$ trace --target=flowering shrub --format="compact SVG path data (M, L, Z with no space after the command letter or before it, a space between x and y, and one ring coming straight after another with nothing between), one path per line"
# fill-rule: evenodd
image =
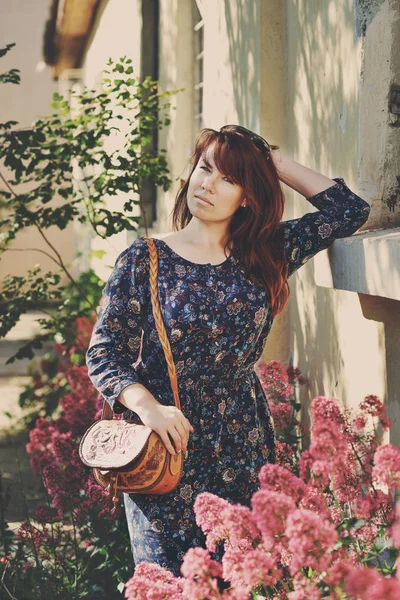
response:
M83 432L100 414L102 402L88 379L86 368L70 359L77 350L58 345L57 371L65 383L64 392L59 401L59 413L51 417L38 419L27 446L34 472L42 475L48 501L37 508L34 519L28 519L18 530L16 540L0 558L1 585L18 598L18 590L23 590L24 598L118 598L125 586L125 599L184 600L270 598L282 600L397 600L400 596L400 558L400 503L396 504L400 485L400 450L389 444L383 445L377 429L388 430L391 426L382 403L375 395L367 396L361 403L357 414L340 406L337 400L317 396L311 404L311 437L308 449L301 451L302 438L306 432L297 418L298 406L294 397L295 386L306 382L297 369L287 369L276 361L259 365L259 376L270 405L277 432L277 464L264 464L259 473L260 489L252 496L250 508L207 493L198 494L194 507L197 522L206 535L206 548L191 548L184 558L180 578L155 564L140 563L127 583L131 570L131 553L125 519L116 520L110 515L111 504L108 496L78 459L78 445ZM222 540L225 550L221 563L213 560L210 555ZM80 330L90 336L91 321L78 323Z
M307 381L298 368L290 367L286 368L283 364L275 360L268 363L259 362L255 368L266 396L274 423L276 439L276 450L277 462L288 467L292 472L297 473L302 437L309 432L307 427L298 420L298 413L301 407L295 396L295 385L305 385Z
M42 476L48 501L38 508L34 520L28 515L15 537L10 533L5 517L8 497L0 482L0 596L28 600L93 598L110 600L119 595L115 583L125 584L132 560L125 518L119 521L111 517L108 496L78 459L78 446L82 433L98 417L101 402L86 376L85 354L104 283L91 268L75 278L74 270L63 261L63 252L47 238L48 227L63 229L76 220L90 227L94 235L104 240L122 231L135 230L145 214L141 190L142 180L147 177L166 191L171 186L165 151L157 152L147 144L169 121L166 100L179 90L160 93L158 82L147 77L142 81L135 77L132 59L124 57L117 62L110 58L102 78L102 90L86 88L74 96L72 111L69 100L54 93L51 113L28 128L20 128L14 119L0 124L0 162L8 167L0 176L5 184L0 196L7 205L7 214L2 215L2 238L0 254L8 252L17 234L34 223L56 270L44 273L39 264L22 276L7 275L2 283L0 298L0 337L4 337L28 310L40 308L45 316L37 321L41 327L40 333L23 345L7 362L33 358L44 342L61 342L37 364L30 365L32 380L20 397L20 406L30 410L23 422L31 431L28 447L34 472ZM110 210L104 198L120 197L122 189L126 194L122 212ZM0 74L0 83L20 84L18 68ZM74 163L85 169L85 190L75 176ZM7 44L0 52L0 58L9 52L15 44ZM113 151L104 144L112 138L117 142ZM101 259L104 251L91 252ZM116 120L120 122L121 130L115 127Z
M296 417L297 407L293 398L295 381L305 383L298 370L286 370L277 360L267 365L261 365L260 376L280 436L277 464L265 464L259 472L260 489L252 496L250 508L230 502L207 492L197 495L194 506L196 521L206 535L206 548L192 548L185 554L179 578L155 564L140 563L125 589L126 599L189 600L269 598L285 600L319 600L323 598L357 600L394 600L400 598L400 504L396 503L400 486L400 450L392 445L383 445L377 427L387 431L391 426L383 404L375 395L367 396L361 403L357 415L347 408L341 408L337 400L319 396L311 404L311 438L309 448L300 453L298 446L303 430ZM224 553L221 563L212 560L210 555L220 541L224 541ZM222 591L219 583L222 579L227 583Z
M17 591L23 589L24 598L41 598L48 597L53 599L88 598L120 598L118 584L123 587L132 569L132 559L125 517L117 521L111 514L112 505L110 494L97 484L90 469L84 466L79 457L79 442L86 429L100 417L103 401L89 380L86 366L76 366L71 358L78 352L76 346L68 347L58 344L55 348L58 358L55 380L62 383L63 394L59 398L57 411L50 417L39 417L29 435L27 451L31 456L30 463L34 474L42 477L48 501L38 506L33 519L29 518L18 529L12 551L7 551L0 561L4 568L2 584L8 591L16 586L15 597L19 598ZM88 344L94 320L81 318L74 325L81 333L80 337Z

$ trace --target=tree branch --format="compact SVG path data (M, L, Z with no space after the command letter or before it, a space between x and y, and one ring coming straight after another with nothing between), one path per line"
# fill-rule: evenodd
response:
M46 236L38 223L34 222L34 224L39 233L46 243L58 258L58 263L60 267L64 272L72 284L80 293L97 315L97 308L93 306L93 305L81 287L73 278L66 267L61 256L55 247L51 243ZM14 190L11 187L4 177L0 171L0 177L14 197L18 199L18 196ZM55 262L57 261L52 257Z

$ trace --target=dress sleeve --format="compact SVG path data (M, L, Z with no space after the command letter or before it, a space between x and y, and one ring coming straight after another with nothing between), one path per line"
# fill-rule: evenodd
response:
M371 206L349 189L342 178L333 178L337 183L313 196L306 199L319 210L311 213L307 213L303 217L282 222L285 253L288 264L288 278L318 252L327 248L333 243L335 239L351 236L367 221Z
M97 321L95 324L86 357L86 363L88 367L88 374L93 384L109 404L115 413L121 413L128 410L117 399L122 390L130 384L139 383L139 379L133 365L138 359L141 345L142 329L142 319L145 290L149 269L148 249L146 241L140 237L129 248L121 253L117 259L113 270L103 292Z

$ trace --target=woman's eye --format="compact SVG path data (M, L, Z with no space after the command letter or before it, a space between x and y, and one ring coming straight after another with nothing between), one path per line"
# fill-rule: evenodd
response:
M200 169L202 169L206 171L210 171L210 169L204 165L200 166ZM228 177L224 177L224 181L225 179L228 183L232 183L232 182Z

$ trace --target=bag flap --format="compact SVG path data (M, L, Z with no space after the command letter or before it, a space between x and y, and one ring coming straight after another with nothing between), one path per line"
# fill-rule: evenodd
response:
M83 463L89 467L105 469L123 467L134 460L140 453L147 442L149 437L152 432L152 428L142 425L135 424L124 420L113 420L101 419L93 424L86 432L80 443L79 450L80 457Z

